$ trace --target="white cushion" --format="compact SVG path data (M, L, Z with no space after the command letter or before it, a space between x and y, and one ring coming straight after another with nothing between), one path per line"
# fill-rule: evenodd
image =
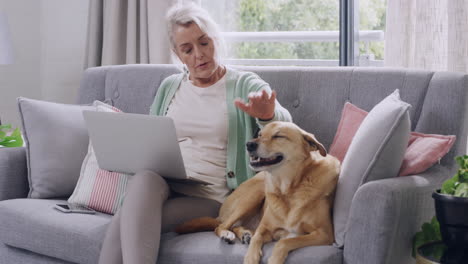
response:
M88 152L82 163L79 180L73 193L68 200L69 203L87 206L101 212L111 214L115 214L121 205L125 195L127 185L132 175L128 174L108 171L99 168L93 147L91 141L88 148ZM122 111L112 106L96 100L93 105L98 112L120 112Z
M333 214L335 237L335 242L337 246L343 246L349 212L354 195L360 185L370 181L393 177L397 176L400 168L409 139L411 126L409 114L410 105L400 100L399 91L398 89L373 108L366 117L356 133L344 159L342 165L336 193Z

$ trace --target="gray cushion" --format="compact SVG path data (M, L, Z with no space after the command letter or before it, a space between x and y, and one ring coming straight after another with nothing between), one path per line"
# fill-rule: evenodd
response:
M64 214L52 208L57 202L66 202L61 200L29 199L15 199L0 202L0 234L2 234L0 240L7 245L27 250L36 253L57 258L76 263L95 263L98 258L102 242L106 231L107 225L110 221L111 216L99 213L95 215L79 214Z
M409 113L410 105L400 100L399 91L397 90L388 96L373 108L366 117L359 128L354 137L342 164L340 177L338 183L333 211L334 217L335 240L337 246L343 246L346 229L351 202L358 187L364 183L371 181L397 176L400 168L409 139L411 126L410 122Z
M205 264L210 263L242 263L248 246L237 241L234 245L229 245L221 240L212 232L202 232L177 236L173 233L167 233L162 236L162 243L159 253L158 264L179 263ZM311 247L307 247L295 250L290 253L287 259L287 264L302 263L328 263L326 264L342 263L342 250L332 246L315 246ZM263 248L263 256L262 263L267 263L268 259L271 255L274 243L268 243Z
M80 174L81 165L86 154L89 140L87 131L82 114L83 109L91 110L95 108L89 106L69 105L36 100L24 98L18 98L18 105L21 118L26 145L29 187L29 197L36 198L49 198L66 197L70 196L74 189Z
M50 257L43 255L37 254L33 252L26 250L14 247L9 246L2 243L0 243L0 263L28 264L72 264L74 263Z

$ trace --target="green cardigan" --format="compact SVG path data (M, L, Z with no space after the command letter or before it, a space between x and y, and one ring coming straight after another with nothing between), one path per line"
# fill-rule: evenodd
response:
M249 157L245 148L245 143L252 138L255 131L270 122L275 121L292 121L291 114L276 101L275 111L275 115L273 119L265 122L252 117L236 107L234 104L234 98L241 98L246 102L249 93L265 90L270 94L271 90L269 85L254 73L239 71L231 68L227 68L226 77L226 95L228 115L228 132L226 176L228 188L234 189L246 180L254 176L255 172L249 168ZM163 80L158 90L153 103L150 109L150 114L163 116L166 115L168 108L177 90L180 86L182 79L187 75L184 73L178 73L170 76Z

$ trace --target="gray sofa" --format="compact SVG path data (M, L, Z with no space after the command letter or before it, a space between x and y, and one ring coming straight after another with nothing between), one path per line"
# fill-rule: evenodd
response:
M417 132L451 135L457 135L457 140L453 148L439 163L420 175L373 181L360 186L353 198L344 247L324 246L302 248L291 253L287 263L412 263L411 246L413 234L418 231L422 223L434 215L431 193L445 179L452 175L456 169L454 157L466 152L468 76L460 73L435 72L401 69L336 67L332 68L298 67L242 67L244 69L256 72L277 91L279 100L291 113L295 122L304 129L313 133L328 149L333 139L344 104L347 100L367 111L398 87L403 100L411 104L410 116L413 130ZM87 215L65 215L50 209L58 200L26 198L28 192L26 152L24 148L0 149L0 264L25 263L96 263L106 229L111 217L105 214ZM168 75L178 72L177 68L171 65L126 65L91 68L85 71L78 94L78 104L88 104L96 100L106 101L127 112L147 113L160 82ZM239 243L228 245L222 242L210 232L204 232L179 236L171 232L163 234L158 263L241 263L247 247ZM268 243L265 247L264 263L271 252L272 245Z

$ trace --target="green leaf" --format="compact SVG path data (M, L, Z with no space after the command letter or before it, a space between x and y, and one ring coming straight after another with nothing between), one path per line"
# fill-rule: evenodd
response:
M3 140L7 133L5 132L8 131L10 128L11 130L11 125L7 124L5 125L0 125L0 141L4 141Z
M436 231L431 223L424 223L422 226L422 232L424 233L424 237L429 240L435 240L437 238L437 234Z
M416 252L417 248L418 248L425 243L425 239L424 234L422 231L416 233L413 239L413 242L412 255L414 259L416 256Z
M0 145L3 145L5 147L19 147L23 146L23 144L22 140L20 141L15 141L1 142Z
M425 223L421 226L422 231L416 233L413 239L413 249L412 254L414 258L416 255L416 251L418 247L429 242L436 241L440 241L441 239L440 226L435 216L434 216L429 223Z
M17 128L12 132L11 137L13 137L17 138L21 137L21 133L19 128Z
M11 129L11 124L7 124L3 125L0 125L0 130L4 130Z
M464 183L468 182L468 170L466 169L460 169L458 174L459 176L459 182L466 182Z
M468 155L465 155L461 156L457 156L455 159L458 164L461 170L462 169L468 169Z
M4 146L5 147L19 147L23 146L23 140L19 128L16 128L11 134L10 136L5 136L1 142L0 140L0 145Z
M455 191L454 196L463 197L468 197L468 183L461 183L456 187Z
M462 168L467 169L468 169L468 155L463 155L462 158L463 156L464 163L464 167Z
M435 215L431 220L431 225L434 232L434 240L438 241L441 240L442 240L442 238L440 230L440 224L437 219Z
M442 194L446 194L453 195L455 192L455 186L458 181L458 173L453 177L451 178L446 180L442 185L441 192Z

